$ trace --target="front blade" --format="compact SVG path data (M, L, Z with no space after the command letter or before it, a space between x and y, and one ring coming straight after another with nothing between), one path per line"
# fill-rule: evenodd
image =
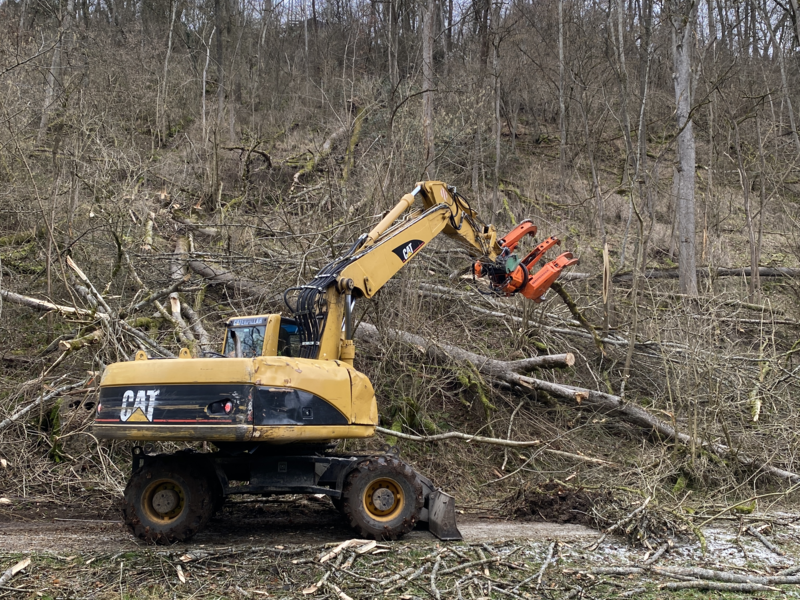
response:
M437 489L429 495L429 528L430 532L440 539L446 541L458 541L464 539L459 531L456 524L455 509L455 501L453 497L446 493Z

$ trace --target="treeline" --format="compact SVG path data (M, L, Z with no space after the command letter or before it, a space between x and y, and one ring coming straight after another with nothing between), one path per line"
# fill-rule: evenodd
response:
M25 155L38 162L32 176L61 181L55 193L70 229L72 208L83 197L101 203L147 187L194 194L213 212L223 198L270 196L310 178L325 157L342 180L389 195L415 178L433 177L466 185L494 216L504 212L503 198L535 196L537 191L519 180L520 168L536 152L555 160L541 180L556 207L564 207L605 244L608 223L625 222L623 240L611 244L616 268L645 263L655 222L671 224L667 251L680 266L682 292L697 293L696 262L706 262L702 239L717 232L734 212L743 210L749 238L751 271L758 273L766 205L797 194L795 168L800 147L795 121L800 20L795 1L641 0L510 2L435 0L333 1L143 0L6 0L0 3L0 95L5 121L0 141L8 157L0 167L0 177L22 184ZM155 180L153 162L168 149L180 148L184 166L159 171L162 181ZM606 207L609 196L625 197L623 207ZM16 200L30 195L30 181L14 192ZM751 296L759 293L758 277L751 279ZM735 203L722 191L739 188ZM371 151L368 167L356 159Z

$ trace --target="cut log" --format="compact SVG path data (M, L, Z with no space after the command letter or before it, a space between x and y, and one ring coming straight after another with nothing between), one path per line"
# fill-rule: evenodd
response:
M89 345L94 344L101 340L103 336L103 329L96 329L96 330L84 336L72 339L64 339L59 341L58 346L64 352L77 350Z
M238 277L234 274L220 267L210 265L198 260L189 260L188 265L192 271L206 279L209 284L223 285L230 290L240 294L258 299L267 303L277 310L283 303L282 295L277 295L266 287L255 282Z

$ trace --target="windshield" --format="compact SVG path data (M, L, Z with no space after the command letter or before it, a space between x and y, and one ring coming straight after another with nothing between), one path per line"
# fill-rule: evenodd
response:
M246 358L250 358L261 356L263 347L265 332L265 325L258 325L254 326L231 327L228 331L225 346L225 355L229 357Z

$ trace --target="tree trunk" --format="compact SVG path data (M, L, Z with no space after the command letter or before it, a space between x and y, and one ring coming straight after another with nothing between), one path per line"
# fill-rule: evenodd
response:
M676 115L678 131L677 142L677 177L675 211L678 239L679 283L681 293L694 297L698 293L696 273L695 242L695 144L691 111L691 62L692 38L696 14L696 4L691 0L687 3L670 0L674 65L673 76L676 104Z
M560 177L562 192L564 187L566 174L566 139L565 90L564 48L563 6L563 0L558 0L558 41L559 63L559 124L560 138L559 149Z
M50 112L59 90L63 86L64 76L62 69L62 57L65 47L68 43L72 24L72 17L74 10L74 0L67 0L65 12L61 16L61 22L58 34L59 39L54 48L50 68L47 72L45 86L45 95L36 143L41 146L47 131Z
M423 128L425 165L424 170L426 179L433 179L436 171L435 159L433 103L433 91L434 87L433 74L433 56L435 9L435 0L427 0L427 6L424 17L423 30Z

